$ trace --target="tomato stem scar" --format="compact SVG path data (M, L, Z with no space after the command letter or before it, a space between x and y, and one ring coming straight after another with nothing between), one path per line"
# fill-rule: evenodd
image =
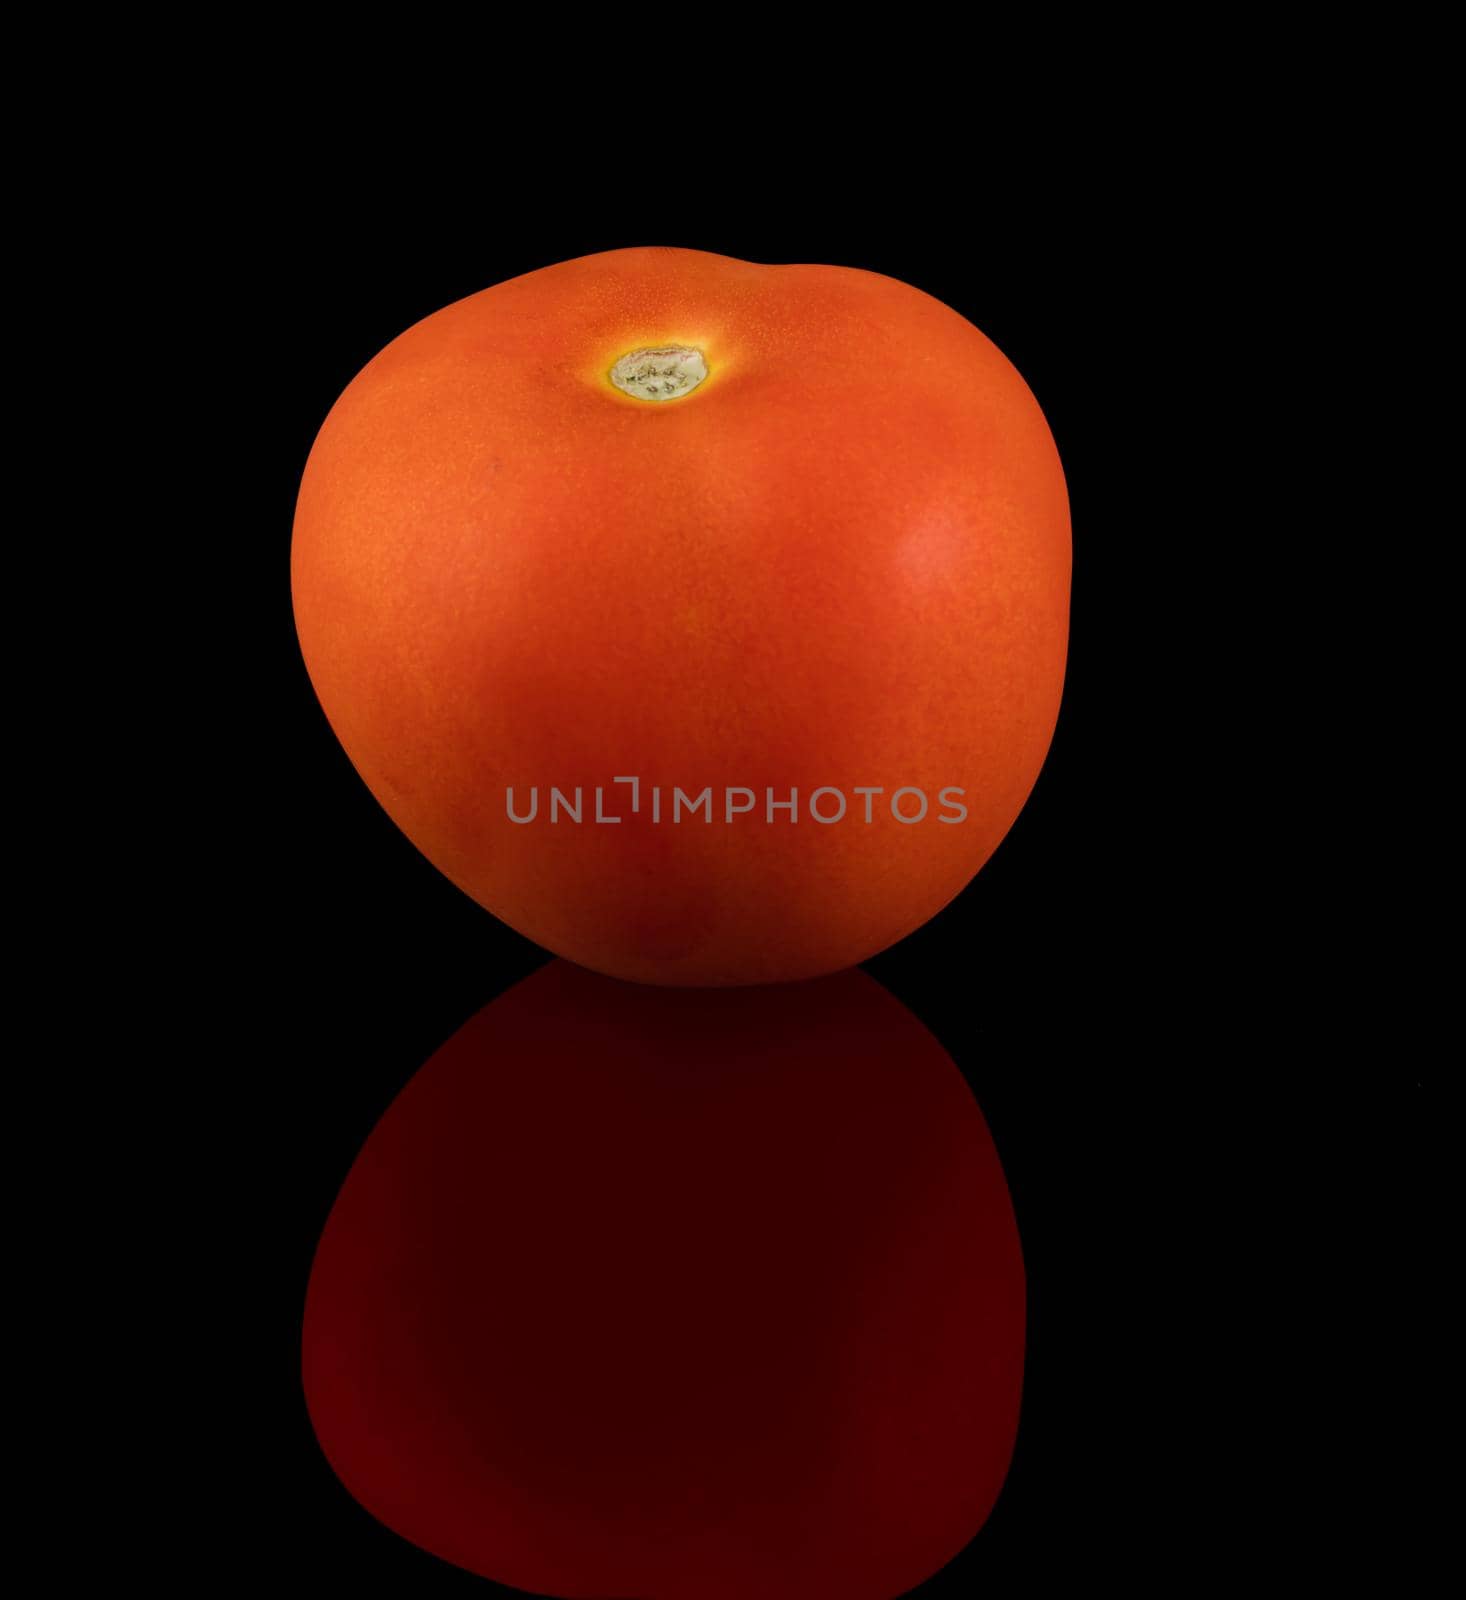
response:
M663 402L685 396L707 376L707 365L702 352L693 347L665 346L639 349L622 356L610 370L610 380L615 387L636 398L656 402Z

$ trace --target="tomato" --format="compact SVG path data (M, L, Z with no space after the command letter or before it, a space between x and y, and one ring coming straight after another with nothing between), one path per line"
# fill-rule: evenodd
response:
M758 265L692 250L615 250L536 271L451 304L395 338L351 383L327 417L305 467L294 528L292 589L303 657L327 717L372 793L436 867L493 913L541 945L606 974L670 985L740 985L826 974L869 957L923 924L970 881L1007 832L1034 785L1055 728L1066 658L1070 570L1069 502L1056 446L1038 404L1015 368L978 329L923 291L869 271L818 265Z
M307 1287L301 1360L309 1415L327 1459L359 1503L398 1534L463 1568L539 1594L696 1596L700 1600L880 1600L910 1590L958 1552L985 1522L1005 1479L1019 1423L1025 1332L1025 1272L1012 1203L992 1137L963 1077L930 1032L863 971L810 983L700 993L625 984L555 961L475 1015L411 1080L365 1142L327 1219Z

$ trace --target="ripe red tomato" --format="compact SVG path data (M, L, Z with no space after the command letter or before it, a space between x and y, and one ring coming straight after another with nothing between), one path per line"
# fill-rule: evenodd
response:
M742 1600L881 1600L906 1592L954 1556L985 1522L1005 1479L1020 1417L1026 1284L1016 1220L997 1152L972 1091L932 1034L864 972L807 984L697 994L624 984L555 961L474 1016L410 1081L363 1146L329 1215L311 1271L303 1328L303 1382L311 1420L328 1461L357 1500L395 1532L463 1568L536 1593Z
M328 718L375 797L452 881L528 938L603 973L671 985L745 984L826 974L866 958L917 928L964 888L1007 832L1034 784L1055 727L1065 663L1070 571L1069 505L1057 450L1038 404L1018 373L982 332L926 293L874 273L825 265L764 266L690 250L626 249L574 260L500 284L437 312L392 341L351 383L324 423L303 475L293 539L293 592L304 660Z

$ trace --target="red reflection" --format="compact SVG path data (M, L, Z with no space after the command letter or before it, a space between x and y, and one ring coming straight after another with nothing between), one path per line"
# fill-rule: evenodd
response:
M971 1539L993 1506L1012 1454L1022 1377L1025 1276L1006 1182L980 1111L952 1061L916 1018L863 972L765 989L690 991L622 984L557 960L476 1014L412 1079L366 1142L327 1221L309 1284L304 1325L304 1389L319 1442L345 1486L374 1516L409 1540L471 1571L544 1594L685 1600L891 1597L922 1581Z

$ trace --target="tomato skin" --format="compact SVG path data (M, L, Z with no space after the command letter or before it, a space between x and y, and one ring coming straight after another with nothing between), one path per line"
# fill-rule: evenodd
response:
M921 925L968 884L1012 824L1035 782L1055 726L1064 673L1070 577L1069 505L1056 447L1036 400L1001 351L953 310L910 286L863 270L813 265L763 266L690 250L628 249L577 259L500 284L440 310L392 341L349 385L320 429L301 483L291 559L295 613L306 666L330 722L374 796L429 859L484 907L541 945L608 975L674 985L746 984L817 976L862 961ZM606 373L628 351L674 343L704 352L709 376L686 396L656 405L613 389ZM754 790L760 805L741 820L652 822L649 786ZM808 818L806 796L821 786L847 793L847 818L826 827ZM922 788L932 809L914 826L893 819L886 800L899 787ZM586 822L547 821L549 786L585 792ZM505 810L507 789L541 792L538 821L515 825ZM800 795L799 822L764 821L767 789ZM966 820L940 823L936 795L962 788ZM631 816L620 776L640 777L643 805ZM618 825L591 824L596 785ZM867 825L855 788L882 787Z

